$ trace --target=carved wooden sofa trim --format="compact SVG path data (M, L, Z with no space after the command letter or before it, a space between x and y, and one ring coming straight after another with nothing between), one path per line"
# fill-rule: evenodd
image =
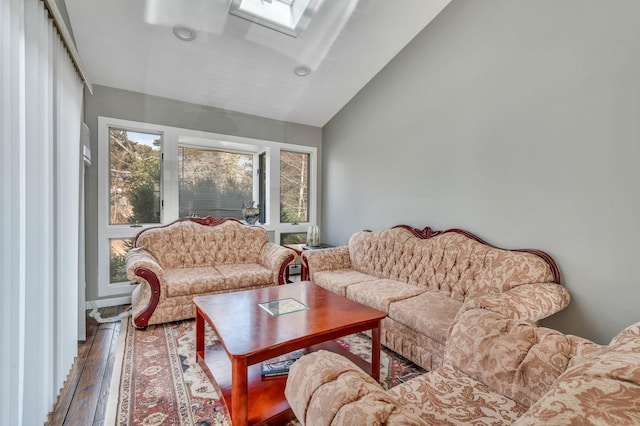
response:
M552 257L544 251L536 249L506 249L490 244L474 234L468 231L456 228L443 231L435 231L428 227L421 229L412 227L408 225L397 225L392 228L401 228L407 230L420 239L429 239L442 234L451 233L457 233L463 235L484 245L502 250L507 250L513 252L531 253L543 259L550 266L553 276L553 282L561 285L561 279L559 269L556 263Z
M190 318L194 317L195 313L191 299L197 295L221 293L284 284L287 266L295 259L295 253L291 250L269 242L266 231L262 227L246 225L234 218L181 218L169 224L147 228L139 233L134 240L134 247L126 256L127 278L140 284L132 293L133 323L136 327L142 328L148 325ZM185 270L186 274L181 274L180 270Z

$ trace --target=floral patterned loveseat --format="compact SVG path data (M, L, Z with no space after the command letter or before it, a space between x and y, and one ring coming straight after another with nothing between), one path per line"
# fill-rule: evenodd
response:
M192 302L193 296L229 292L284 284L286 267L295 259L294 251L269 242L267 233L262 227L245 225L233 218L216 219L208 218L184 218L167 225L145 229L136 236L133 248L126 255L127 278L140 284L132 293L132 311L133 324L140 329L148 325L180 320L195 317L195 308Z
M640 424L640 322L630 326L613 338L609 345L598 345L588 340L506 317L492 311L476 308L463 312L451 329L447 342L442 367L385 390L368 375L344 357L327 351L320 351L303 356L292 365L285 389L285 395L296 416L303 425L312 426L365 424L408 425L634 425Z
M427 228L421 230L402 225L378 232L363 231L352 235L347 246L303 252L303 262L313 282L329 290L366 305L388 313L382 324L381 343L429 371L441 364L448 330L459 312L474 307L486 307L499 311L508 317L536 322L565 308L570 302L569 292L560 284L560 275L556 264L549 255L539 250L507 250L494 247L469 232L458 229L437 232Z

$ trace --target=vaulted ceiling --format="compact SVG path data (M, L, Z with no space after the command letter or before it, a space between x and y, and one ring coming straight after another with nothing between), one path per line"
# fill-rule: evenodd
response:
M448 4L451 0L311 0L314 12L308 25L297 38L229 14L231 0L65 0L73 33L81 59L92 83L275 119L321 127L325 124L420 31ZM196 30L198 36L192 41L182 41L173 35L174 25L186 25ZM294 68L300 65L308 66L311 72L303 78L294 74Z

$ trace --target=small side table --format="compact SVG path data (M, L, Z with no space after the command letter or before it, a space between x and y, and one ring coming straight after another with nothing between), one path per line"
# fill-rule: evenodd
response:
M299 257L301 265L301 281L305 281L309 280L309 273L304 263L301 259L302 252L306 250L315 250L336 247L328 244L322 243L317 246L309 246L305 244L291 244L284 246L293 250L297 252L298 258L294 261L297 262ZM289 277L288 274L288 268L287 271L287 281Z
M294 250L296 253L296 257L286 270L286 274L285 278L287 283L290 283L290 273L289 268L293 265L300 265L302 264L301 255L305 244L285 244L284 247ZM302 269L301 265L301 279L303 274Z

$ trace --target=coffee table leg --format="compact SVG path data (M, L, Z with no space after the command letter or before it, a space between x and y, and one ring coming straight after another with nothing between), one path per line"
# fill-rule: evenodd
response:
M231 415L233 426L248 425L248 367L246 358L232 358L232 376Z
M196 312L196 355L201 357L204 361L204 319L201 314L200 310L197 307Z
M380 326L380 322L378 322L378 327L371 329L372 337L372 346L371 369L371 375L378 383L380 379L380 359L381 341Z

